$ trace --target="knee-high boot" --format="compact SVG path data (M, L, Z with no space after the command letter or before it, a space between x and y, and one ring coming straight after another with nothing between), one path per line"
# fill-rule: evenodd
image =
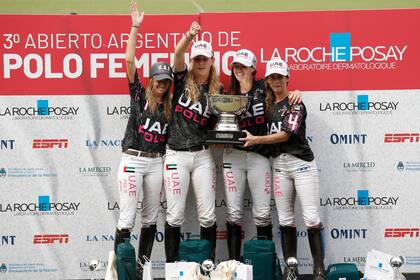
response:
M266 240L273 240L272 226L271 222L269 225L265 226L257 226L257 235L260 236L264 236L268 239Z
M310 228L307 230L308 234L308 238L311 252L313 259L313 267L314 279L317 280L324 280L325 278L324 255L324 246L322 238L322 229L320 228Z
M213 226L207 228L203 227L200 227L200 238L202 239L209 240L211 244L211 258L213 261L214 263L215 259L215 255L216 241L216 228L217 228L216 224L211 225Z
M226 223L227 235L227 242L229 255L229 259L231 260L235 260L240 261L241 255L242 232L242 227L239 225L228 223Z
M156 232L157 231L156 226L157 225L152 225L149 227L143 228L141 229L139 245L138 254L138 258L141 263L140 265L138 262L136 267L137 273L137 278L138 280L142 280L143 278L143 269L141 264L144 264L145 262L144 256L150 259Z
M167 222L165 225L165 246L166 262L174 262L179 260L179 247L181 235L180 234L180 227L176 227L170 226Z
M288 265L287 260L291 257L293 257L297 259L297 232L296 227L284 226L280 226L281 240L281 244L284 260L286 264L284 271L284 279L293 279L297 277L298 276L298 272L297 268L295 268L291 269Z

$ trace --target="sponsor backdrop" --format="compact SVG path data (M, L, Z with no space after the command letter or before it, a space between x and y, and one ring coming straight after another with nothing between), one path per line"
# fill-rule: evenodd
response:
M416 199L420 194L420 126L420 81L417 69L419 59L420 37L415 36L420 10L212 14L167 16L146 16L138 37L137 63L140 76L147 77L152 63L158 61L172 61L174 47L193 19L199 21L204 29L199 37L212 42L215 52L215 62L226 87L233 53L240 48L250 48L258 57L258 77L262 77L266 61L278 55L288 62L291 68L290 88L303 90L303 99L308 108L307 137L315 153L319 168L321 184L319 206L325 227L326 263L354 262L363 270L367 250L374 249L405 257L404 272L420 272L420 235L419 210ZM10 16L0 16L0 95L0 243L0 279L78 279L96 277L89 269L89 261L96 259L105 267L108 251L112 249L115 227L119 210L116 179L116 172L121 156L121 141L129 113L129 98L124 66L124 53L131 22L128 16ZM221 261L227 257L226 236L224 221L226 206L221 174L221 152L213 151L219 172L217 198L218 231L217 258ZM163 236L166 202L163 194L156 241L152 258L155 277L163 276L164 259ZM311 260L306 232L302 220L298 218L299 259L302 273L311 272ZM190 211L182 231L183 238L199 232L194 198L191 194L188 201ZM248 193L244 202L247 215L244 238L255 236L255 228L252 224L252 201ZM280 254L276 214L273 200L273 220L276 244ZM140 222L138 218L132 239L137 248ZM104 276L104 267L96 274Z

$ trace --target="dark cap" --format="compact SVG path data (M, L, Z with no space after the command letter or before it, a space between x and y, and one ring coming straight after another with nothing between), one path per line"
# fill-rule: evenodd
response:
M172 69L169 64L162 62L157 62L152 65L150 77L157 81L167 79L171 79L169 80L173 81L173 76Z

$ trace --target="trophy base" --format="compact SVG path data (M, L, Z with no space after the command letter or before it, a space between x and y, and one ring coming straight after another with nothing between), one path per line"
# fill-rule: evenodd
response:
M239 138L246 137L246 133L241 131L223 131L209 130L207 133L207 138L206 143L209 144L219 144L238 145L242 145L245 143L242 141L238 140Z

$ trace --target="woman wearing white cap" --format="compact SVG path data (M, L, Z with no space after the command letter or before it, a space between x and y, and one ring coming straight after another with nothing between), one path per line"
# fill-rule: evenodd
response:
M135 222L138 200L142 200L142 227L140 237L138 255L139 259L144 262L143 256L150 258L155 237L158 212L163 182L163 156L165 152L167 125L171 118L171 102L170 87L173 79L171 67L167 63L160 62L153 64L149 81L147 88L144 88L139 79L135 63L136 36L143 19L143 13L139 13L136 2L131 2L131 11L132 25L126 49L126 68L130 92L130 105L131 111L122 144L123 156L118 171L118 183L120 213L115 236L114 247L115 252L118 244L123 242L125 238L129 238ZM137 279L142 279L141 266L137 266Z
M306 107L302 102L291 106L287 100L288 92L289 71L286 63L280 59L268 61L266 68L266 100L268 120L268 136L255 136L247 131L247 137L242 139L247 147L263 144L270 144L273 161L273 187L281 234L283 254L285 261L290 257L296 257L297 249L297 241L294 211L295 199L298 198L302 207L304 222L307 227L309 243L313 259L314 279L318 280L325 279L324 258L324 250L321 233L322 227L317 206L319 199L319 179L317 167L313 153L306 138L306 118L307 114ZM290 271L286 265L285 272L285 279Z
M269 158L269 151L266 145L257 145L250 147L243 147L237 146L225 149L223 159L223 168L227 205L227 224L226 222L229 258L239 260L241 255L241 239L242 223L244 214L243 207L244 194L247 180L251 192L253 204L253 212L254 222L257 228L257 235L266 237L267 239L272 240L271 210L270 206L271 196L271 168ZM241 129L249 131L255 135L266 135L267 131L265 111L265 105L264 80L255 80L257 59L250 50L244 49L236 51L232 64L230 88L229 94L250 96L250 104L247 112L240 117L239 125ZM301 97L298 91L291 94L291 102L294 102Z
M221 89L220 84L216 76L212 46L207 41L196 41L191 48L191 58L188 68L184 62L184 55L193 39L200 30L200 25L194 21L189 30L176 46L174 62L174 90L172 102L173 117L169 127L167 149L165 163L164 179L167 202L167 217L165 227L165 250L167 262L175 262L178 258L180 235L180 227L184 223L187 193L191 181L196 198L201 238L211 241L212 248L212 258L214 259L216 240L215 187L216 174L214 161L212 155L205 142L207 131L211 126L210 120L211 116L207 102L207 95L219 93Z

